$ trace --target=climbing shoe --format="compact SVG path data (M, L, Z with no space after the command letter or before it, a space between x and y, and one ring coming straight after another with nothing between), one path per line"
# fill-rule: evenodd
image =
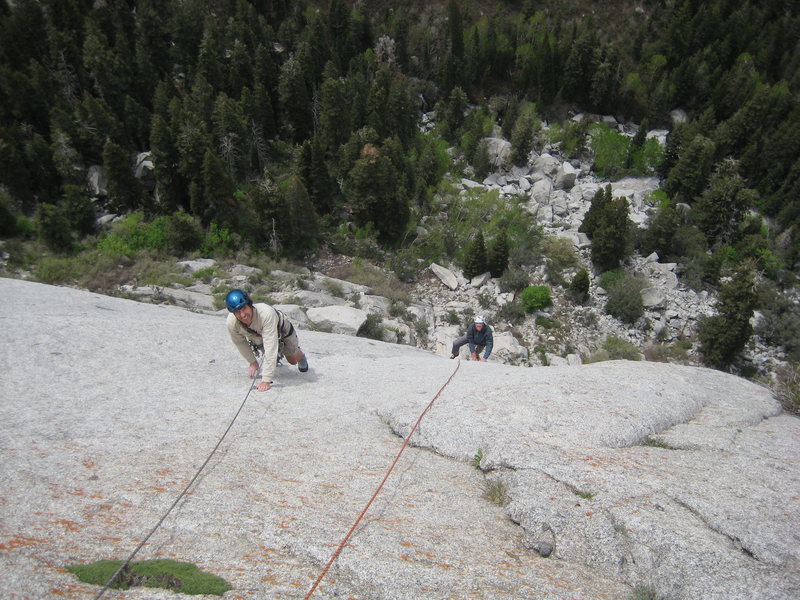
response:
M452 355L451 353L450 359L455 359L458 355L454 353Z
M303 355L303 356L298 363L298 368L300 372L304 372L308 371L309 366L305 355Z

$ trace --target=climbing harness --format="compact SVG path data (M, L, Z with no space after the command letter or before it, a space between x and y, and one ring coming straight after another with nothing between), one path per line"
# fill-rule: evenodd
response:
M256 378L253 378L250 386L239 408L226 429L208 456L181 493L152 529L139 544L107 582L93 600L99 600L111 586L122 571L128 566L135 556L147 542L181 500L195 482L203 470L210 461L231 429L234 423L243 409L246 402L255 385Z
M308 600L312 595L326 574L345 546L362 519L381 490L400 458L402 454L420 423L422 419L442 392L452 380L460 367L460 359L455 369L448 379L441 387L431 401L421 413L405 439L399 451L384 477L348 532L343 539L329 560L303 600Z

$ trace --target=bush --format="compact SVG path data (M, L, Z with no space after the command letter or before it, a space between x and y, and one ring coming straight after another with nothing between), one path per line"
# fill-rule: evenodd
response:
M777 381L775 387L776 394L786 411L800 416L800 365L796 364L788 364L777 370Z
M23 215L16 218L16 232L19 237L26 239L32 239L36 234L37 227L35 221Z
M525 312L519 302L510 302L501 306L496 313L495 320L510 323L513 325L521 323L525 318Z
M573 278L568 289L570 294L575 301L582 304L586 302L589 298L589 293L590 283L588 271L585 269L580 269L577 274Z
M605 306L605 312L626 323L633 324L644 314L644 307L640 291L645 283L631 275L627 274L615 283L607 290L608 294L608 299Z
M592 126L590 130L591 138L591 147L595 154L595 159L592 168L602 179L617 179L624 174L624 168L630 152L631 139L601 123Z
M498 281L499 286L502 292L517 292L530 285L530 279L525 270L517 266L512 266L507 269Z
M12 237L17 234L16 221L9 206L9 201L7 192L4 188L0 188L0 237Z
M615 336L609 336L601 347L608 352L610 359L615 360L621 359L638 361L641 360L641 354L639 350L634 344Z
M598 350L588 357L583 357L583 362L586 364L611 360L632 360L636 361L641 360L641 354L636 346L615 336L609 336Z
M229 257L234 254L238 244L228 228L224 227L220 227L215 223L211 222L202 242L200 250L203 257Z
M381 325L382 321L382 317L378 314L370 313L367 317L365 321L360 327L357 333L357 337L363 337L381 341L383 341L383 329Z
M572 242L565 238L551 237L547 237L542 240L542 254L548 258L547 267L548 276L552 282L559 283L563 282L562 273L565 269L577 267L580 263L579 257Z
M528 286L522 291L521 298L522 307L526 312L531 313L549 306L552 304L550 289L548 286Z
M37 213L37 226L39 237L52 252L69 252L73 247L73 239L69 221L60 209L56 205L45 203L40 203Z

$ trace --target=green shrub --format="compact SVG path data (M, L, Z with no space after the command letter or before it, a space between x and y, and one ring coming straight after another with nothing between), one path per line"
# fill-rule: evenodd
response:
M17 232L16 220L10 209L8 193L5 187L0 187L0 237L4 237L6 238L15 236Z
M501 306L498 310L495 317L496 320L510 323L514 325L521 323L525 318L526 313L519 302L510 302Z
M641 359L641 354L638 348L633 344L615 336L609 336L601 346L608 354L611 360L617 360L621 359L637 361Z
M560 328L561 324L557 321L548 317L538 316L535 321L536 325L542 328L547 330Z
M215 266L210 266L199 269L192 274L192 278L194 279L203 281L205 283L209 283L214 276L215 276L216 268Z
M530 285L530 279L525 270L518 266L512 266L507 269L499 279L498 282L501 291L506 292L517 292Z
M590 281L588 271L585 269L580 269L573 278L568 289L573 299L577 302L582 304L586 302L589 298Z
M572 242L566 238L552 237L543 238L541 245L542 253L548 259L547 264L547 273L551 281L558 283L563 281L562 274L565 269L577 267L580 263L580 259Z
M34 220L23 215L16 218L16 234L20 237L26 239L32 239L36 234L36 224Z
M35 268L34 273L37 281L49 284L63 284L75 282L80 276L83 271L83 267L79 264L79 260L75 257L57 256L44 256L38 263Z
M224 227L220 227L215 223L211 223L203 239L200 250L203 257L229 257L234 254L238 243L228 228Z
M520 295L522 307L526 312L531 313L549 306L552 304L550 289L549 286L529 286L524 289Z
M587 364L611 360L641 360L641 354L636 346L615 336L610 336L604 341L603 345L588 357L583 357L583 362Z
M597 123L590 128L591 140L591 147L595 154L593 169L601 178L615 180L625 173L624 167L630 152L631 139L601 123Z
M688 352L692 344L688 342L678 342L673 344L659 343L651 344L644 349L644 353L646 361L685 364L689 361Z
M449 309L445 317L446 322L450 325L458 325L461 323L461 319L457 312Z
M627 273L624 277L615 283L607 290L608 294L608 299L605 306L606 313L617 318L626 323L633 324L644 315L644 307L641 295L641 290L645 284L643 281Z
M357 337L364 337L380 341L384 341L383 333L383 329L381 325L382 321L382 317L379 314L369 313L365 321L360 327L357 333Z
M37 228L39 237L45 244L48 248L54 252L67 252L72 249L74 243L70 224L63 212L57 206L43 202L39 205L36 216Z
M777 370L777 381L775 385L776 395L781 402L785 410L794 414L800 415L800 365L796 364L787 364Z
M27 268L35 258L33 254L20 239L10 239L5 241L1 249L8 254L8 258L7 262L10 267Z
M626 277L626 272L621 269L616 269L603 272L599 277L598 284L602 288L608 292L613 286Z

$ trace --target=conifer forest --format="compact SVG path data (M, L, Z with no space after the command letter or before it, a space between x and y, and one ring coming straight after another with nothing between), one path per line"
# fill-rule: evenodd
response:
M448 175L468 170L479 181L488 169L484 139L499 132L512 143L512 162L520 165L543 138L542 122L565 156L586 156L591 123L570 118L577 114L612 115L646 129L669 129L666 146L655 159L642 160L643 136L626 139L628 151L617 160L597 155L593 166L608 178L650 173L662 177L662 195L647 229L631 240L637 249L681 262L698 285L717 285L720 275L748 264L775 287L793 286L800 264L800 7L792 0L685 0L593 3L570 0L388 2L380 0L1 0L0 7L0 235L11 255L33 239L57 255L92 248L111 255L129 252L96 228L100 211L130 215L152 239L139 241L140 249L167 243L170 253L226 254L243 248L296 259L325 244L345 252L365 239L400 258L392 266L412 278L415 259L463 260L464 240L443 239L437 244L414 244L415 225L441 208L436 199ZM87 193L87 172L97 164L107 172L107 196L99 200ZM137 157L149 151L155 179L148 181L134 175ZM421 115L435 113L435 126L422 130ZM669 119L674 108L689 115L683 124ZM679 208L692 206L690 219Z

